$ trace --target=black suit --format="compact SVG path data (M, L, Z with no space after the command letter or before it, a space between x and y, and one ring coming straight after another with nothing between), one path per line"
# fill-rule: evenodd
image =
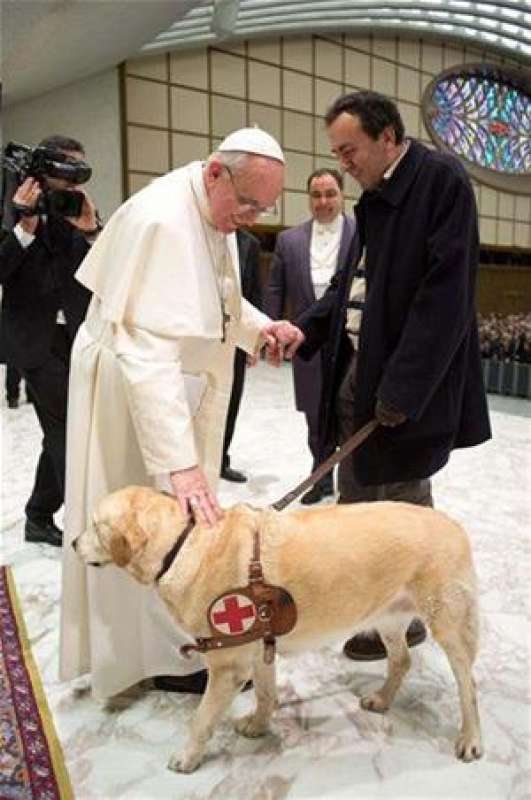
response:
M51 218L46 222L40 219L33 242L25 249L14 233L4 231L0 245L0 282L3 287L0 321L0 360L18 368L25 379L33 397L34 405L43 433L42 451L39 459L33 491L26 507L26 515L38 522L48 522L63 503L65 460L65 430L69 361L72 341L85 314L90 295L74 278L74 273L90 247L84 236L62 219ZM56 324L59 309L63 312L66 324Z
M261 305L261 289L259 277L259 262L260 248L259 241L249 232L239 229L236 234L238 247L242 295L258 309ZM233 382L227 417L223 447L222 468L230 466L230 458L228 453L233 435L237 416L243 391L246 367L246 353L237 347L235 352Z

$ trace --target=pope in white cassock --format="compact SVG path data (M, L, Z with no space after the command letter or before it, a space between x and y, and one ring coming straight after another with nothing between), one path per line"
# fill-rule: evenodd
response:
M150 676L184 676L202 670L201 659L183 660L178 653L184 638L151 587L143 587L118 570L90 570L76 556L69 543L85 529L97 502L108 493L129 484L165 485L174 493L185 514L192 510L201 521L212 524L222 515L215 495L227 408L231 390L234 347L254 355L265 343L278 357L285 345L294 350L303 335L286 322L273 322L241 297L235 230L242 224L251 224L274 204L283 186L284 156L276 140L260 129L244 129L230 134L206 163L194 162L157 180L131 198L115 212L78 271L77 277L94 295L73 347L69 391L60 670L61 677L68 680L90 671L94 696L105 699Z

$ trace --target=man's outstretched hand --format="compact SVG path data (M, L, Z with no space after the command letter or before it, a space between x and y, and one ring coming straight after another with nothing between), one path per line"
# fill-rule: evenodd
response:
M275 366L279 366L285 358L291 359L300 345L304 342L305 337L301 330L286 320L279 320L268 323L261 331L262 336L265 341L267 362Z
M375 415L376 418L381 425L388 427L396 427L396 426L404 423L407 419L407 417L404 413L379 399L378 399L376 404Z

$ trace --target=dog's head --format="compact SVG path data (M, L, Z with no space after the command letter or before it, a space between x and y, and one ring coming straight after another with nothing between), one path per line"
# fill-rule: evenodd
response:
M75 539L72 544L80 558L88 565L102 567L110 563L127 570L141 583L152 583L164 556L185 525L179 506L175 499L147 487L130 486L106 496L98 505L93 515L92 522L88 529Z

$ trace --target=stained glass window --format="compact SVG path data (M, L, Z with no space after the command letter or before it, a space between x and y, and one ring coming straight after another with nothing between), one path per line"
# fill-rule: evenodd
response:
M477 72L444 74L434 81L430 88L426 121L437 139L459 156L485 169L515 175L531 175L531 97L525 90L496 72L490 73L483 68Z

